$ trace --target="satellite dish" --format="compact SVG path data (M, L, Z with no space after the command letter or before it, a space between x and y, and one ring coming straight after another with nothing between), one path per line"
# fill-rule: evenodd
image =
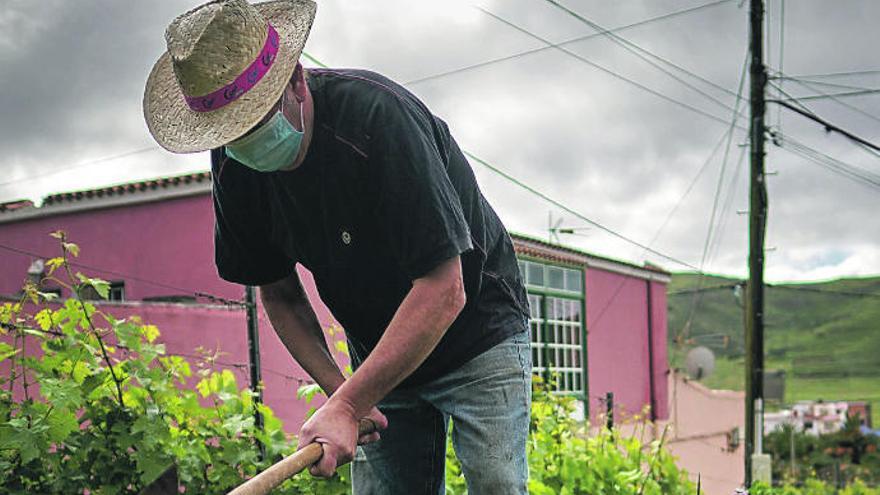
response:
M708 348L704 346L700 346L692 349L688 352L685 362L686 371L691 378L695 380L700 380L706 378L714 371L715 365L715 357L713 352Z

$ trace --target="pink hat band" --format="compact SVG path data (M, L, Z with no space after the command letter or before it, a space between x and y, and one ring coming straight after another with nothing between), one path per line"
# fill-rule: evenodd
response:
M191 109L197 112L208 112L222 107L236 100L257 84L269 70L275 61L279 47L279 35L272 25L267 23L267 37L263 47L255 60L232 82L206 95L195 97L184 95L185 100Z

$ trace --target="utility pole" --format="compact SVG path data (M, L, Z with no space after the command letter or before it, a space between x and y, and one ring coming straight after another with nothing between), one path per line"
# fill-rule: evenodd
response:
M765 147L765 92L767 77L763 59L763 28L764 0L750 0L750 101L751 107L750 136L750 158L751 166L749 232L749 277L746 306L745 352L745 385L746 393L745 416L745 486L750 487L753 480L753 455L761 453L763 426L764 322L764 284L763 280L764 250L767 210L767 194L764 169Z
M249 285L245 287L245 295L247 322L247 336L249 356L250 388L253 393L255 426L257 430L263 430L263 419L257 405L262 403L262 390L260 389L261 375L260 353L258 323L258 316L256 299L254 287ZM260 452L260 458L265 459L266 454L265 445L258 441Z

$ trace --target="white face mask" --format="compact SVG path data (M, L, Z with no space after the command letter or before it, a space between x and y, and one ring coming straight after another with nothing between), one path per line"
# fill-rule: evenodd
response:
M300 102L301 131L297 130L283 114L284 97L281 101L281 109L266 122L251 134L225 145L225 154L252 169L261 172L273 172L292 164L300 150L304 135L303 102Z

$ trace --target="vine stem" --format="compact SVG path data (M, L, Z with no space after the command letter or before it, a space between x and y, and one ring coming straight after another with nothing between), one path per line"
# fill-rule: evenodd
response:
M102 338L93 323L81 296L79 285L75 283L75 278L70 268L68 257L68 250L66 246L66 236L63 232L61 236L63 264L68 275L73 284L72 286L76 300L79 304L83 312L83 315L92 333L96 338L99 344L103 358L106 362L117 391L118 399L121 407L125 407L122 389L122 383L117 375L105 346Z

